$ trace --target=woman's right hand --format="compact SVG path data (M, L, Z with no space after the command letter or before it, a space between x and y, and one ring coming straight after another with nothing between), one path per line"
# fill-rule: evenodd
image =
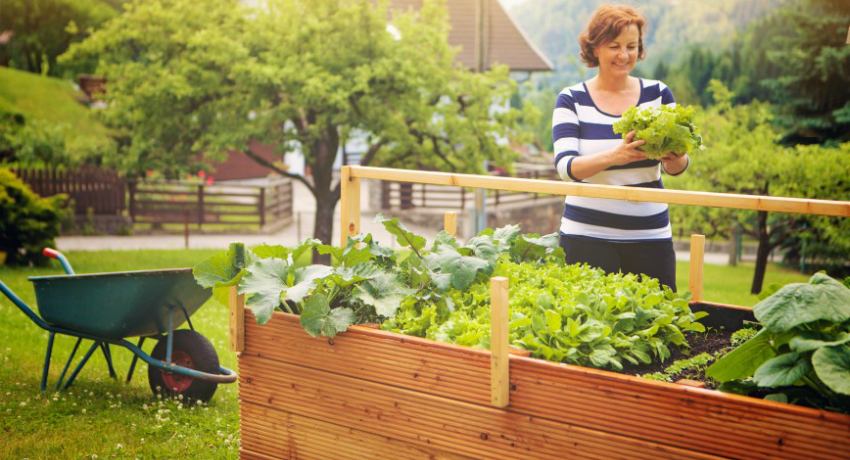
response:
M626 136L622 144L611 151L610 158L610 166L616 166L629 164L638 161L646 160L647 158L644 152L636 149L646 143L644 140L632 141L637 131L631 131Z

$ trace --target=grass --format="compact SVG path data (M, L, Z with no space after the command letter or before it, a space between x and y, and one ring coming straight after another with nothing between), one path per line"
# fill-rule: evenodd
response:
M109 379L102 356L95 355L68 392L40 394L39 386L47 333L39 329L4 297L0 295L0 335L6 339L0 346L0 425L3 441L0 445L0 458L56 459L107 458L136 459L168 459L181 458L238 459L239 422L237 385L221 385L209 405L186 407L175 401L161 400L153 396L147 382L147 366L139 366L130 385ZM218 250L147 251L128 251L70 252L66 254L78 273L86 273L193 266ZM742 305L753 305L757 299L748 293L753 271L752 265L743 264L736 267L705 265L705 300ZM228 349L228 318L226 308L211 300L193 316L193 323L216 347L223 367L236 369L235 356ZM35 306L34 293L27 277L63 273L57 263L48 268L14 269L0 266L0 278L31 306ZM72 338L59 336L56 340L49 384L55 382L74 342ZM765 285L806 280L804 276L771 264ZM126 373L131 356L126 350L117 349L114 354L117 374ZM686 290L688 285L688 263L678 263L680 290ZM154 344L145 345L145 351L150 352Z
M101 145L108 137L108 130L94 118L92 111L77 101L83 94L73 88L71 82L0 66L0 111L20 112L27 120L36 119L66 126L66 141L73 145L84 143L88 145Z
M40 394L39 390L47 333L34 325L4 296L0 296L0 335L6 339L0 346L0 428L3 438L0 448L0 458L58 459L107 458L173 459L177 458L238 459L238 404L236 384L221 385L209 405L186 407L176 401L156 399L148 386L147 365L138 366L130 385L123 383L132 356L128 351L113 346L113 356L120 381L110 380L102 355L94 355L68 392ZM218 251L212 250L187 250L183 251L126 251L70 252L66 254L78 273L193 266ZM194 326L212 342L217 350L222 366L235 370L235 356L228 348L228 317L226 308L210 300L192 318ZM35 303L33 290L26 277L62 273L57 263L48 269L18 269L0 268L0 278L33 308ZM66 336L57 336L48 385L55 382L76 340ZM149 354L155 343L149 343L144 348Z
M758 302L758 296L750 293L754 270L754 262L743 262L734 267L730 266L705 264L704 273L703 300L718 303L751 307ZM805 282L810 277L772 262L768 267L763 285L765 287L775 284L782 285L795 282ZM685 262L677 262L677 281L679 292L689 291L689 264Z

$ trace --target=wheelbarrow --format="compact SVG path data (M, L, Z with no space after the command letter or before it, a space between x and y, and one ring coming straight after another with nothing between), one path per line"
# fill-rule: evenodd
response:
M236 373L219 365L218 355L209 340L194 330L190 317L212 295L195 282L191 269L151 270L77 275L61 252L48 248L43 251L44 255L59 260L68 275L31 277L35 290L40 317L0 280L0 290L37 325L49 332L48 342L41 382L41 392L46 391L54 339L57 334L76 337L77 341L55 387L55 392L69 388L94 352L99 350L103 353L111 378L117 378L112 362L111 345L121 346L131 351L133 356L126 381L130 383L138 358L147 363L150 387L155 394L178 397L191 402L211 400L219 383L234 383L237 379ZM65 382L65 376L84 338L94 342ZM146 339L158 340L150 355L141 350ZM137 345L125 339L139 336ZM186 322L190 329L176 329Z

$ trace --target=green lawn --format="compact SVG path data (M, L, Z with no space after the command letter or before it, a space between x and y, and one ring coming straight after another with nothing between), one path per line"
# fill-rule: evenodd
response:
M32 323L4 297L0 295L0 334L5 340L0 346L0 415L3 441L0 445L0 459L71 459L90 458L163 459L186 458L218 459L238 457L238 408L236 385L222 385L209 405L191 408L184 407L173 401L162 401L152 396L147 383L147 367L143 365L136 371L133 382L129 385L109 379L103 357L96 354L68 393L42 395L38 390L47 334ZM193 266L216 252L212 250L187 250L183 251L126 251L70 252L66 254L78 273ZM729 267L706 265L705 300L748 306L756 303L756 297L748 294L753 269L751 265ZM211 300L192 317L195 327L214 343L223 366L235 369L235 355L228 350L228 318L226 308ZM55 262L50 269L12 269L0 266L0 279L34 307L34 293L26 277L63 273ZM74 342L70 337L57 337L50 382L55 382ZM806 277L771 264L766 284L804 281ZM118 349L114 354L118 374L126 373L131 355L126 350ZM678 263L679 287L685 292L688 285L688 264ZM153 346L152 342L144 347L148 353Z
M3 441L0 445L0 459L75 459L86 458L173 459L177 458L238 459L238 405L236 384L221 385L209 405L186 408L173 401L162 401L153 396L147 383L147 365L138 366L131 384L110 380L102 355L95 355L67 393L41 395L38 389L48 334L28 320L5 296L0 296L0 336L4 337L4 343L0 344L0 415ZM213 250L188 250L184 251L126 251L70 252L66 255L78 273L191 266L217 252ZM192 318L195 328L211 340L218 352L222 366L235 370L235 356L228 348L228 317L226 308L210 300ZM31 306L35 305L33 290L26 277L62 273L58 263L47 269L12 269L0 267L0 278ZM56 381L75 341L70 337L57 336L49 384ZM131 354L124 349L113 347L116 373L126 376ZM155 343L149 343L144 348L149 354Z

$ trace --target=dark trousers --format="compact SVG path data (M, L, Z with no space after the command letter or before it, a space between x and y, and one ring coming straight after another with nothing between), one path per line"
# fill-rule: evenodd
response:
M614 273L621 272L643 275L659 279L662 285L666 285L676 292L676 260L672 241L657 241L621 243L596 240L565 235L560 235L560 246L564 249L567 264L584 263L596 268L601 268L607 273Z

